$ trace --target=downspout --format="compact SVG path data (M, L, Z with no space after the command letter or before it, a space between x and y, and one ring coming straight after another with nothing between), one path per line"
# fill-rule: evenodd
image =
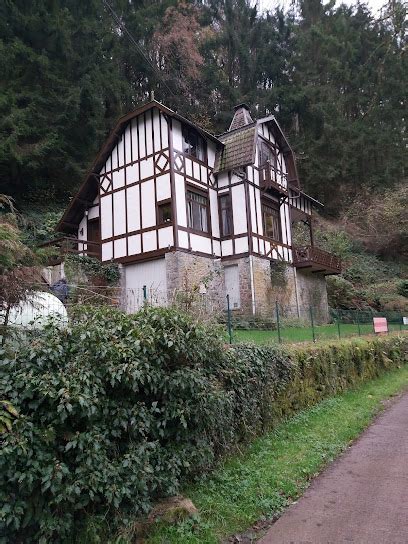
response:
M290 237L291 257L294 280L295 291L295 295L297 311L298 319L300 319L300 306L298 289L297 276L297 270L293 262L293 251L294 249L292 243L292 230L293 226L292 215L292 210L290 201L292 197L288 197L288 210L290 229ZM293 197L296 198L298 197Z
M246 170L246 182L244 183L245 197L246 211L247 225L247 229L249 234L248 238L249 246L249 257L250 277L251 297L252 313L254 316L256 311L255 296L255 292L253 272L253 258L252 253L253 249L252 242L252 221L249 195L247 179L248 181L248 174ZM254 144L254 150L256 145Z
M254 278L253 275L253 256L251 255L249 256L250 274L251 296L252 306L252 313L254 316L256 311L255 296Z
M296 267L292 265L293 267L294 282L295 290L295 294L297 310L298 319L300 319L300 306L298 290L297 277L297 272Z

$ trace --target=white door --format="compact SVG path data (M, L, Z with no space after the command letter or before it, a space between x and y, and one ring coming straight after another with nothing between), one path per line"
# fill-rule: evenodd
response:
M155 305L166 305L167 301L167 283L165 258L161 258L150 261L132 264L125 266L126 296L126 305L128 313L136 312L145 302Z
M230 303L230 307L232 310L240 308L240 301L239 278L238 265L233 265L224 267L225 276L225 280L226 294L229 295Z

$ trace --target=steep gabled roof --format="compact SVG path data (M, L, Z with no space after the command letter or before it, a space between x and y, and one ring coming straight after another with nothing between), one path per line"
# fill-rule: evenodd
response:
M237 169L254 163L258 134L258 126L266 122L271 128L276 140L284 155L287 164L289 179L292 184L299 185L295 159L293 151L276 118L272 115L258 120L254 122L245 124L241 127L227 132L218 136L219 140L224 143L224 147L218 151L215 164L214 172L219 173L224 171ZM231 125L232 127L238 111L247 108L239 105ZM244 120L241 116L240 122L249 121L247 116Z
M299 178L297 170L295 155L291 147L276 118L273 115L257 120L258 125L265 123L268 123L272 128L274 136L278 144L284 155L287 168L288 178L288 182L292 185L294 185L300 188Z
M283 152L284 153L289 151L293 153L293 151L289 143L278 122L275 116L271 115L257 120L257 124L260 125L266 123L268 123L272 128L274 136Z
M56 230L62 232L73 232L76 228L83 216L86 210L92 203L98 193L99 172L117 143L120 137L130 120L151 109L156 108L169 117L176 119L189 126L193 127L204 137L214 142L219 145L222 145L219 139L215 136L174 111L155 100L153 100L120 118L105 142L91 167L87 173L84 180L77 193L71 201L63 216L57 225Z
M117 143L130 120L151 109L156 108L166 115L196 129L201 135L217 144L217 153L215 163L214 173L237 169L254 163L258 133L258 126L263 123L268 123L272 127L275 137L285 156L287 162L290 181L298 186L298 178L294 154L283 132L273 115L253 122L247 105L241 104L235 108L235 113L229 131L217 137L198 126L194 123L157 101L153 100L120 118L106 140L77 193L72 200L56 228L59 232L74 232L86 211L92 204L99 191L99 172Z

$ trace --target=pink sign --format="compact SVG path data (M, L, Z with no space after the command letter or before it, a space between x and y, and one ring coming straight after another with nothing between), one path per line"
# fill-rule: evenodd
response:
M388 328L387 319L382 317L375 317L373 318L374 328L374 332L377 333L386 333L388 332Z

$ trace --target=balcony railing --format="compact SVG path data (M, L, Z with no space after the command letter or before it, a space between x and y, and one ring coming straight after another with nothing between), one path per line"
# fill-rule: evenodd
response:
M49 247L55 249L55 253L50 256L50 264L55 264L62 261L65 254L73 254L84 255L101 259L101 246L100 242L85 240L81 240L77 238L65 236L60 237L43 243L40 247Z
M321 272L327 275L332 274L341 274L341 261L339 257L313 246L293 247L293 262L295 267L300 268L308 268L313 272Z
M287 184L287 174L279 170L273 166L267 163L260 171L260 185L262 189L271 189L285 195L288 193Z

